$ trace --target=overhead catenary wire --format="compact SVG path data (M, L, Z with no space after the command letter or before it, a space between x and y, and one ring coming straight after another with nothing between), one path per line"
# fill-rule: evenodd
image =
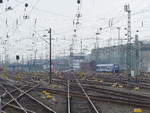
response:
M40 11L43 13L47 13L51 14L55 16L62 16L60 17L68 19L69 22L72 18L58 13L53 13L53 10L52 12L50 11L46 12L48 11L45 12L45 10L41 9L39 9L44 11ZM83 19L82 24L84 24L83 27L81 25L80 29L84 31L84 30L88 29L86 28L87 26L85 25L89 24L88 28L89 26L89 28L93 26L91 25L94 24L89 22L91 21L91 22L96 20L91 20L90 19L85 22L84 20L87 18ZM68 28L71 27L69 25L67 29L66 27L66 30L65 30L61 32L58 32L61 30L57 30L59 31L53 34L54 35L59 35L60 38L61 36L60 41L61 39L62 38L64 34L66 34L69 35L69 33L67 34L68 33L66 32L70 32L72 28ZM121 19L120 16L114 16L114 23L112 24L116 25L119 25L118 23L120 22L116 22L116 18L117 19L120 21L124 21L124 14ZM30 6L32 6L31 11L31 13L33 13L33 11L39 12L37 11L39 11L37 6L39 1L36 1L36 3L32 5ZM24 24L24 23L21 25L21 22L19 22L18 26L23 26L26 28L30 28L31 27ZM143 14L143 13L142 11L138 11L140 12L135 13L137 12L133 12L133 15L139 15ZM146 10L143 9L145 14L145 12L148 12L148 9L144 9ZM26 33L28 32L24 32L22 29L22 34ZM15 31L17 32L16 35L18 34L19 36L19 31ZM98 26L94 25L92 25L96 28ZM11 31L11 28L9 28L9 32ZM120 25L122 27L124 27L124 25ZM88 34L84 34L84 36L88 35ZM98 24L101 22L97 22ZM13 33L9 33L11 34L13 35ZM31 15L33 14L30 14L30 11L29 14ZM120 13L119 11L118 15ZM21 21L21 20L17 20L20 21ZM92 33L88 33L90 34ZM22 21L24 22L23 20Z

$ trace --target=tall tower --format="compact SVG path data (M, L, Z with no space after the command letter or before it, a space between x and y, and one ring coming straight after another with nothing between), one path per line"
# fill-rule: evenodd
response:
M131 14L130 5L128 4L129 5L125 5L124 7L125 13L126 11L128 15L127 28L127 49L126 52L127 50L126 56L127 54L126 58L126 61L128 74L128 78L130 81L131 77L132 63L132 52L131 37Z
M80 18L82 17L81 10L81 0L77 0L77 13L75 15L73 22L73 34L72 41L70 47L70 64L73 68L73 60L74 56L75 44L75 40L77 37L77 32L79 28L80 22Z
M140 49L139 44L138 35L135 35L135 74L136 76L140 74L140 68L139 70L140 66L140 55L139 57L140 53L139 54Z

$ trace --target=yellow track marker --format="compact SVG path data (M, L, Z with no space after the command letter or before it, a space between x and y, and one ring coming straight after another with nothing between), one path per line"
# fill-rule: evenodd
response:
M46 91L42 91L43 94L46 95L50 95L50 93Z
M101 83L105 81L101 80L97 80L97 82L101 82Z
M138 108L136 108L132 111L135 113L141 113L142 111L142 109Z
M47 95L47 99L52 99L54 97L51 95Z
M44 94L48 91L42 91L43 95Z
M123 88L123 86L121 85L119 85L118 88Z
M135 87L134 90L137 91L141 89L139 87Z
M55 88L59 88L59 86L58 85L54 85L51 87Z
M118 84L119 83L113 83L112 87L116 87Z

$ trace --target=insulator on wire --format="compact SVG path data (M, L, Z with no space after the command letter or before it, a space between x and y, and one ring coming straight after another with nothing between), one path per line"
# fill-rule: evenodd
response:
M143 27L143 22L142 20L141 27Z
M79 21L77 21L76 24L77 26L79 23Z
M74 29L74 33L75 32L78 30Z
M80 0L77 0L77 4L80 4Z
M100 35L99 31L98 33L97 31L96 35Z
M23 19L27 19L31 18L27 15L23 16Z
M18 18L16 21L16 25L18 25L19 21L18 23Z
M6 9L11 10L12 10L12 7L10 6Z
M79 18L83 15L80 14L76 14L76 17Z
M25 7L28 7L28 3L25 3Z

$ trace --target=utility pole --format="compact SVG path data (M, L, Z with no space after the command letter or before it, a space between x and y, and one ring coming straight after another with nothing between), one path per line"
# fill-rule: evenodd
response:
M135 65L136 63L135 68L135 72L136 76L140 74L139 68L140 64L139 66L140 62L139 53L140 49L139 48L139 44L138 35L135 35Z
M38 70L35 70L39 68L36 67L37 63L36 65L37 57L36 59L37 53L37 48L34 52L34 68L35 72Z
M81 43L80 48L80 53L82 56L83 52L83 43L81 38L80 45Z
M132 66L132 62L131 58L132 56L131 43L131 14L130 5L128 4L129 5L125 5L124 8L125 12L129 13L128 14L128 20L127 25L128 23L127 30L127 53L126 60L127 66L128 76L128 80L132 79L131 78L131 72L132 68L131 70Z
M73 69L73 59L74 53L73 52L73 48L74 42L72 37L72 42L70 46L70 57L69 61L70 65L69 63L71 69Z
M118 47L120 44L120 40L121 42L120 35L120 27L117 27L118 33Z
M100 48L99 47L99 37L98 37L100 34L98 30L96 33L96 49Z
M81 10L81 0L77 0L77 12L73 21L73 32L74 32L71 45L70 46L70 64L72 69L74 69L74 53L75 55L74 51L75 47L74 48L75 42L74 41L76 37L77 39L77 34L78 28L80 24L80 18L82 17Z
M99 51L98 53L99 45L99 41L98 37L100 33L99 32L97 29L96 36L96 61L98 64L99 60L98 62L99 57L98 59L99 55Z
M49 65L50 69L49 72L50 70L49 75L49 82L51 85L52 81L52 71L51 67L52 63L51 56L51 48L52 50L51 45L52 40L51 37L51 27L48 32L49 34L49 51L50 49L49 56Z
M18 55L16 55L17 65L17 76L19 73L19 62L20 56Z
M121 64L121 50L120 37L120 27L117 27L118 33L118 62L116 63Z
M95 49L96 53L96 62L100 62L98 61L99 59L99 51L98 51L100 47L99 46L99 36L101 32L102 28L98 28L100 29L97 29L96 36L96 43L95 41L96 47L96 51Z

